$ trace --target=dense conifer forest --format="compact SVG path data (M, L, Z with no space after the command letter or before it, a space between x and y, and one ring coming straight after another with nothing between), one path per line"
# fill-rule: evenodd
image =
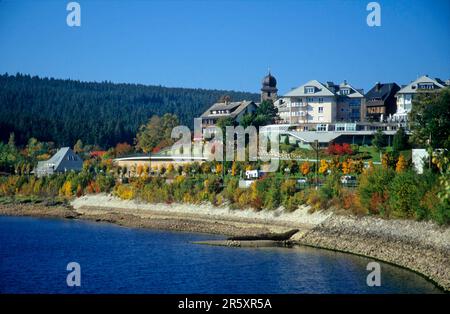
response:
M162 115L166 113L176 114L182 124L193 127L193 118L198 116L211 105L223 96L228 95L234 100L258 100L260 95L251 93L219 90L172 88L157 86L149 86L138 84L117 84L109 82L86 82L48 78L20 74L12 75L5 74L0 76L0 141L6 142L11 132L15 132L15 139L18 144L25 144L31 136L41 141L53 141L58 146L73 146L77 140L81 139L84 143L95 144L104 147L114 146L118 142L132 142L140 125L144 124L152 115Z

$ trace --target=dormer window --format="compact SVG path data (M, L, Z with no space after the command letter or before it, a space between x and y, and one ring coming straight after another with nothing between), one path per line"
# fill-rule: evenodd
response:
M418 89L434 89L434 84L432 83L419 83L418 85Z
M305 93L308 94L313 94L315 92L315 88L312 86L309 86L305 87Z
M350 94L350 90L348 89L341 89L341 95L349 95Z

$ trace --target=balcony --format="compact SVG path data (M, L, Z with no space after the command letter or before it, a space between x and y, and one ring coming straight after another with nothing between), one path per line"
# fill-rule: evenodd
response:
M291 107L307 107L307 104L303 102L291 102L290 105L291 103Z

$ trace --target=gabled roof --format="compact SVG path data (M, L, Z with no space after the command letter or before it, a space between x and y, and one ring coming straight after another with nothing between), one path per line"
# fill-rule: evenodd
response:
M68 154L71 149L69 148L71 147L64 147L60 149L59 149L50 159L45 162L47 163L51 163L55 165L55 169L57 169L59 165L67 154Z
M283 96L287 97L306 96L304 97L313 96L335 96L335 94L331 91L323 84L316 80L312 80L290 91L286 94ZM311 86L316 88L316 92L312 94L308 93L305 93L304 90L306 86Z
M216 104L214 104L204 112L201 116L202 118L215 117L219 117L221 116L228 117L228 116L233 118L237 116L241 112L250 105L252 104L256 106L257 106L255 102L251 101L242 101L240 102L214 103ZM215 111L219 110L230 111L230 113L214 114L209 113L214 110Z
M398 91L400 90L400 86L396 83L377 83L367 92L365 96L367 100L368 101L369 101L373 99L384 101L392 94L394 94ZM379 84L378 88L377 86Z
M70 154L75 155L76 155L72 150L70 147L64 147L60 149L51 157L51 158L45 161L42 161L38 162L38 167L45 167L49 165L49 164L53 165L53 169L57 170L58 168L64 160L66 156ZM81 159L79 159L79 163L83 164L82 163Z
M316 80L312 80L304 84L297 88L292 90L285 95L287 97L292 97L301 96L305 97L312 96L317 96L321 97L326 96L343 96L353 98L360 98L364 97L362 93L357 89L352 86L345 81L341 84L337 85L330 81L324 84ZM316 91L315 93L305 93L305 87L308 86L315 87ZM347 95L340 95L339 90L340 90L346 88L350 89L350 93Z
M338 88L337 92L338 91L341 89L346 88L350 89L350 94L346 95L344 95L350 98L363 98L364 96L359 89L354 88L353 86L345 81L343 83L339 84Z
M445 87L441 79L434 79L424 75L407 85L402 88L398 91L398 94L413 93L417 93L417 85L421 83L432 83L439 87L439 88L443 88Z

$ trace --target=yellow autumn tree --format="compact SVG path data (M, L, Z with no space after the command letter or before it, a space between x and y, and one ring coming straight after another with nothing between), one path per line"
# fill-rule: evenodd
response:
M406 160L403 155L400 155L396 165L396 172L398 173L402 172L407 169L407 164Z
M345 173L345 175L350 173L351 169L351 160L349 159L350 160L343 161L342 164L342 171L344 175Z
M170 174L172 174L174 171L174 165L171 163L170 163L167 168L167 172Z
M234 176L236 175L237 169L236 163L234 160L232 166L231 171L231 175Z
M309 174L310 170L310 166L309 162L303 162L301 166L301 173L305 176Z
M216 173L216 174L220 174L222 171L222 165L221 163L217 163L215 167Z
M71 197L72 195L72 185L70 181L66 181L63 185L60 190L60 195L67 197Z
M320 160L319 172L320 174L324 174L328 171L329 167L328 163L327 161L322 159L323 160Z

